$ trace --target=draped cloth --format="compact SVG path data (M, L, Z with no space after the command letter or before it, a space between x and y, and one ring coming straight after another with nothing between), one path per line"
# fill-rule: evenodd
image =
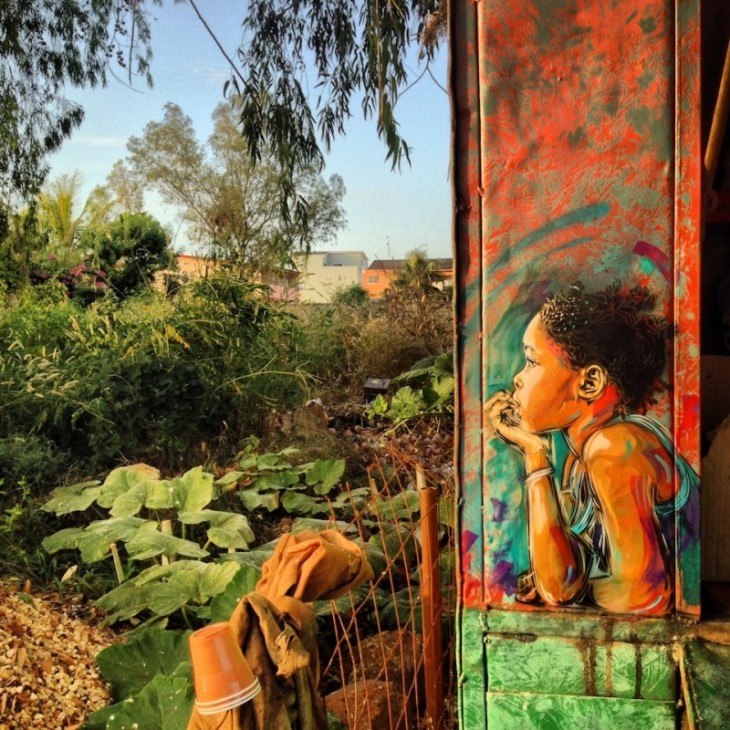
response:
M373 578L373 572L362 548L334 530L325 530L321 532L307 531L282 536L272 556L262 567L262 576L253 592L242 598L229 620L229 624L261 686L261 693L239 708L212 715L201 715L195 706L187 730L327 730L326 708L318 690L320 671L315 629L315 616L310 601L337 598Z

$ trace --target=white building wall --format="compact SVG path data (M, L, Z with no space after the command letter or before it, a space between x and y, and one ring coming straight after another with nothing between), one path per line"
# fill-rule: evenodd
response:
M313 252L306 256L302 254L295 257L296 264L300 272L299 301L307 303L329 303L337 290L361 283L362 271L368 266L368 259L364 252L360 251L352 252Z

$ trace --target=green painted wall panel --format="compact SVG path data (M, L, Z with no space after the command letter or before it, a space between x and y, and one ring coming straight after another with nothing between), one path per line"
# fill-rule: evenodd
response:
M676 682L677 670L669 646L615 642L599 644L593 640L584 640L536 637L532 635L510 636L490 634L487 643L487 661L490 691L498 691L611 697L665 701L673 701L676 697Z
M673 642L678 634L684 630L686 623L672 619L652 619L623 616L609 616L604 614L573 611L523 611L490 609L487 616L487 627L489 632L508 634L532 634L538 636L557 636L604 641L622 641L630 643L641 642L661 644Z
M614 698L601 698L521 693L499 693L489 692L487 702L487 726L493 730L676 730L676 703ZM465 726L466 730L475 730L481 725Z
M730 727L730 684L727 679L730 674L730 646L715 644L711 644L699 639L687 643L684 652L684 663L688 681L688 701L690 713L698 730L724 730Z
M464 729L483 728L486 709L485 631L486 614L476 610L464 609L461 614L458 651L459 655L459 726Z

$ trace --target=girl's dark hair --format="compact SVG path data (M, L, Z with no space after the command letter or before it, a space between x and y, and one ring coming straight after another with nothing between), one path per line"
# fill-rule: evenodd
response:
M666 361L666 340L669 330L667 322L651 313L656 297L643 287L629 288L614 284L599 292L586 293L581 284L576 284L548 298L538 313L549 337L563 349L572 368L578 369L595 363L604 368L609 379L618 389L623 407L630 411L640 410L652 402L654 393L659 389L659 379Z

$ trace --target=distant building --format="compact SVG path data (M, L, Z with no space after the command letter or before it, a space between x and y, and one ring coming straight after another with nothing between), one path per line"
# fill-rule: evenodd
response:
M154 285L157 290L170 291L186 283L193 282L223 270L224 264L219 260L188 254L177 254L176 259L177 266L175 270L164 270L156 273ZM265 284L271 288L271 299L291 301L297 299L299 272L291 269L278 269L262 275L257 273L250 279L255 283Z
M307 255L303 254L298 254L294 256L295 263L300 272L298 301L306 303L329 303L337 290L347 288L361 283L363 272L367 266L369 260L363 251L351 251L349 252L312 252Z
M386 292L398 277L406 262L406 259L378 259L371 263L369 267L363 272L361 284L372 299L379 299L384 297ZM436 270L441 280L434 285L442 289L453 286L453 258L438 258L428 260L435 264Z

